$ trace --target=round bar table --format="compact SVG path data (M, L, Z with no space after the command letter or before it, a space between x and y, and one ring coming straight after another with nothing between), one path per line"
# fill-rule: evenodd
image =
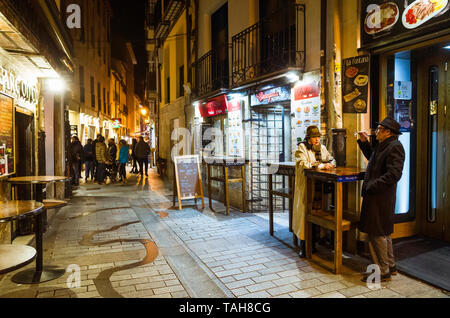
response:
M35 196L35 200L39 202L43 202L42 191L44 186L50 183L63 182L67 182L71 180L71 177L61 176L25 176L21 177L16 177L10 178L6 181L14 185L25 185L30 184L36 186Z
M46 268L43 265L43 222L42 213L44 210L44 204L36 201L0 201L0 222L4 223L16 220L20 220L28 217L35 216L36 251L37 252L35 269L28 269L18 273L12 277L12 281L18 284L30 284L41 283L58 278L64 275L65 271L64 269Z
M42 193L43 191L43 187L50 183L65 182L71 181L71 177L61 176L24 176L20 177L16 177L10 178L6 181L13 185L34 185L35 189L34 194L35 192L34 200L38 202L44 202ZM44 223L43 233L46 233L47 221L47 214L45 210L43 217ZM27 230L24 234L29 234Z
M1 244L0 247L0 274L5 274L16 270L31 263L36 257L36 251L33 247L25 245Z

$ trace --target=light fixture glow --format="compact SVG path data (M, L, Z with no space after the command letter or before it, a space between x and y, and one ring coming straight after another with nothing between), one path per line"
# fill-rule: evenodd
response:
M63 92L66 88L66 85L64 81L60 78L50 78L47 83L48 87L52 92L59 93Z
M299 81L300 79L299 75L293 72L290 72L285 75L289 80L292 83Z
M450 45L448 45L443 48L449 50L450 50Z
M141 110L141 114L144 116L146 116L148 113L147 109L143 108Z

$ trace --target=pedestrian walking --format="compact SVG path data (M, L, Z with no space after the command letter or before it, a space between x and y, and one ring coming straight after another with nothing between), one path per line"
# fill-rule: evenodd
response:
M305 248L305 217L307 205L307 192L306 185L307 181L303 171L306 169L310 169L314 168L323 169L331 169L335 167L336 163L334 159L330 154L325 146L320 143L321 134L317 126L308 126L306 133L305 141L299 144L298 149L295 154L296 158L296 183L294 195L293 212L293 227L294 233L300 240L300 250L299 257L303 258L306 257Z
M98 162L96 156L96 145L99 141L100 137L102 137L102 135L100 134L98 134L96 139L93 141L94 155L94 173L95 181L98 182Z
M120 143L121 147L120 146L119 157L119 169L120 181L124 183L126 183L127 178L126 175L126 166L128 162L129 158L129 148L126 141L121 139Z
M89 176L91 177L91 181L95 179L94 172L95 151L95 150L92 139L87 139L87 143L84 147L84 152L85 172L85 180L87 183Z
M139 137L139 142L136 144L135 149L135 155L139 165L139 172L142 177L143 175L143 167L145 164L145 175L148 176L148 157L150 153L150 146L145 142L143 136Z
M363 154L369 161L366 169L364 181L362 187L362 205L359 226L360 231L367 234L369 240L371 255L374 263L380 267L381 277L380 281L391 281L391 275L397 274L391 238L394 228L394 222L393 222L395 211L397 183L401 179L405 157L405 152L403 147L398 138L401 134L400 129L400 124L390 117L386 117L381 123L377 123L376 138L377 144L373 147L369 141L369 136L364 132L358 132L359 137L358 144ZM366 282L372 273L364 273L362 281Z
M69 149L69 161L71 169L72 183L73 185L78 186L79 184L79 180L81 176L80 165L83 159L83 148L77 136L73 136L71 139L71 143Z
M109 161L109 156L105 142L104 136L100 136L96 145L96 149L97 169L97 180L99 184L103 184L105 179L105 173L106 165Z
M133 138L132 141L131 149L132 153L131 155L133 163L133 167L131 173L138 173L137 162L136 156L135 153L135 147L137 143L137 139Z

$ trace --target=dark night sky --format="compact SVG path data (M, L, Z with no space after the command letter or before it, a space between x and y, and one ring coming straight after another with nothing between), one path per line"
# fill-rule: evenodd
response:
M135 68L135 73L136 83L135 85L136 93L142 97L143 93L143 83L145 79L146 56L145 45L145 32L144 28L146 0L110 0L110 3L113 10L112 27L113 37L115 34L121 36L133 44L133 47L138 63Z

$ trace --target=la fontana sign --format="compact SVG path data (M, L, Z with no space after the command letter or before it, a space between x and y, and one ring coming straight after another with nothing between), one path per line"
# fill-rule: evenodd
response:
M10 96L16 99L16 103L21 106L25 107L33 111L38 101L38 90L36 84L32 84L18 76L13 72L8 70L0 65L0 92Z

